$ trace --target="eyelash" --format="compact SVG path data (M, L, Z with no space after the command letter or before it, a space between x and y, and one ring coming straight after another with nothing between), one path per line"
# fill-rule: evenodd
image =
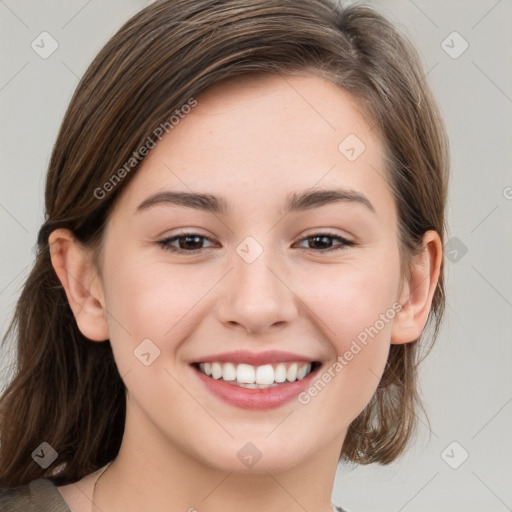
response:
M312 249L304 249L305 252L320 254L333 251L345 250L348 247L355 245L355 243L337 235L326 232L319 232L300 239L299 242L310 239L314 239L320 237L326 237L337 240L342 243L336 246L325 249L320 249L316 250ZM176 254L196 254L206 248L204 248L189 250L180 249L170 245L171 242L184 238L191 237L195 237L211 241L208 237L192 232L186 232L157 242L163 249Z

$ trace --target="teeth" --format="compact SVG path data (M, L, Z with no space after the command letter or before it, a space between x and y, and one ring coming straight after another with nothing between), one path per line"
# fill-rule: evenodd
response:
M256 371L256 375L255 382L259 384L270 384L274 383L274 370L271 364L261 366L257 367Z
M237 379L237 370L234 364L227 362L229 363L224 363L223 367L222 378L227 381L233 381Z
M222 377L223 373L223 369L221 364L213 361L211 369L212 372L211 377L215 379L218 379Z
M237 377L236 379L238 383L242 383L251 384L255 383L255 369L253 366L245 364L238 364L236 372Z
M305 377L307 370L307 368L303 366L301 368L300 366L297 372L297 380L301 380Z
M297 374L297 370L298 366L297 363L293 363L288 369L287 372L286 377L288 381L292 382L296 380Z
M286 381L287 372L286 368L284 364L278 364L274 372L274 376L275 382L280 383Z
M276 365L268 364L256 367L248 364L236 364L229 362L224 363L216 362L199 363L199 368L201 372L215 379L221 379L240 386L255 389L260 388L273 387L279 383L292 382L305 378L311 371L311 363L280 363Z

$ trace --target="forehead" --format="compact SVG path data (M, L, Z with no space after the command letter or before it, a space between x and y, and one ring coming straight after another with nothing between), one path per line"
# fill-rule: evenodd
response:
M365 190L377 203L391 199L385 178L382 142L356 99L347 92L324 78L309 74L300 74L293 76L264 75L236 78L225 81L210 88L197 97L197 105L175 125L151 151L139 167L125 194L132 205L146 195L161 190L177 189L231 196L240 203L260 199L268 204L272 197L285 196L292 190L302 190L307 188L342 186L353 189Z

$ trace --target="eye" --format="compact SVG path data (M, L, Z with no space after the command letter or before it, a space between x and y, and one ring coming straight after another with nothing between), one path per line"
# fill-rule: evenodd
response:
M178 235L159 241L158 244L168 251L179 254L195 254L208 247L202 247L205 241L212 242L208 237L192 232L178 234ZM353 246L355 243L338 235L327 233L316 233L300 240L299 243L306 241L306 242L315 246L305 251L316 253L323 253L338 250L342 250L349 246ZM333 241L338 241L338 245L333 245ZM178 246L172 245L178 242Z
M326 252L345 249L346 247L353 246L355 243L342 237L341 236L329 233L317 233L301 239L299 242L305 241L316 246L311 249L306 249L307 252L325 253ZM334 246L331 241L336 240L339 242L341 242Z
M195 233L184 233L159 241L158 244L162 246L166 250L176 253L185 254L193 254L203 249L202 245L204 240L212 241L208 237ZM171 244L178 242L178 247Z

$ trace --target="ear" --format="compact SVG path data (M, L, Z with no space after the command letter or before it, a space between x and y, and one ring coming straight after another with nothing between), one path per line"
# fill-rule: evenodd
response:
M60 228L52 232L49 237L49 245L52 264L63 287L81 333L90 340L97 341L103 341L109 338L108 328L102 284L92 260L91 255L75 238L70 230Z
M431 307L433 297L439 278L442 260L442 242L437 231L430 230L424 234L422 244L421 251L412 259L409 278L404 281L398 300L402 307L395 317L393 323L391 337L391 344L402 344L418 340L426 324Z

